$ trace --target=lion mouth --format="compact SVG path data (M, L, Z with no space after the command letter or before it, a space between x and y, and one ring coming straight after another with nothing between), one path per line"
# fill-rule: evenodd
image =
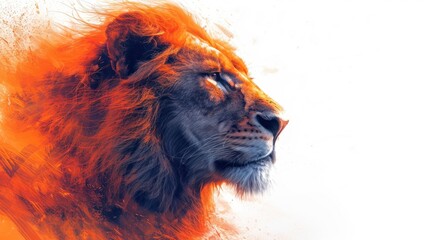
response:
M238 162L225 160L221 160L215 161L215 166L218 171L223 171L227 169L236 168L244 168L256 166L264 166L268 163L270 162L274 163L275 159L275 157L274 153L272 153L267 156L256 160L245 162Z

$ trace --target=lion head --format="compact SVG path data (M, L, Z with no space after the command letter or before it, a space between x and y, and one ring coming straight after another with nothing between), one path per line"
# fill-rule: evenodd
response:
M262 192L267 186L269 169L276 159L274 147L276 139L287 123L279 115L280 107L257 87L248 75L248 71L242 60L236 56L230 46L207 36L203 31L192 24L174 21L168 24L148 21L146 16L140 12L130 12L119 16L107 26L107 52L112 68L126 85L132 84L132 95L151 93L156 101L157 110L149 118L153 119L152 126L155 130L155 134L160 144L160 151L169 160L165 163L175 170L175 182L181 185L181 189L199 189L207 183L216 182L225 182L234 185L237 191L241 193ZM137 170L139 164L144 165L145 161L138 161L134 166ZM138 159L144 159L145 155L136 154ZM142 121L137 115L132 121ZM137 105L136 108L146 107ZM144 139L143 135L138 139Z
M152 6L134 5L126 11L109 12L106 23L85 35L55 45L46 51L52 55L44 55L39 52L31 60L38 59L44 71L21 74L17 81L26 88L16 88L15 106L9 115L11 129L18 122L37 130L40 142L47 143L45 161L58 170L54 173L49 171L42 173L59 180L55 188L67 193L60 196L64 203L71 199L86 203L90 213L96 208L102 218L119 224L125 222L131 211L127 204L135 205L147 212L179 216L201 205L202 191L206 186L214 186L226 183L234 186L239 194L263 192L269 183L269 171L275 160L275 141L287 123L279 114L282 109L253 82L243 61L237 56L230 45L211 36L186 12L174 5ZM88 211L81 210L80 214L84 216Z

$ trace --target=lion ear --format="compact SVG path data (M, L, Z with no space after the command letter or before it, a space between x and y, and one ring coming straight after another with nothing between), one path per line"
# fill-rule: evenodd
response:
M152 59L161 52L167 48L167 44L161 42L159 37L162 33L162 31L152 24L145 22L144 17L139 12L129 12L119 16L107 26L106 33L106 45L112 68L121 78L126 79L138 69L139 63L151 60Z

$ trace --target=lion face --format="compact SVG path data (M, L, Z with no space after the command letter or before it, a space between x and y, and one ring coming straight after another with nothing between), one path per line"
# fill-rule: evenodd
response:
M163 96L162 109L169 109L162 112L159 118L160 123L165 126L160 134L164 141L167 152L173 157L173 162L182 166L186 171L188 181L193 182L203 179L207 181L224 181L233 185L239 193L249 193L260 192L267 187L269 180L268 175L270 167L275 161L275 141L288 122L279 117L280 107L257 87L247 74L247 70L243 62L231 52L224 52L223 46L218 46L190 38L184 47L174 56L173 65L180 68L172 67L180 76L171 89L168 95Z

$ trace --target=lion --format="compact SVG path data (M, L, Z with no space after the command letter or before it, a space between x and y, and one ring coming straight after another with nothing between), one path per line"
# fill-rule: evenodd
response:
M29 239L226 239L235 229L214 214L213 194L223 184L231 184L239 195L261 193L269 186L269 170L275 162L275 141L288 122L281 117L282 108L259 88L250 77L246 65L229 44L212 36L186 11L177 5L166 3L159 5L123 3L104 14L105 24L91 25L86 30L76 31L64 29L41 40L14 69L1 69L0 120L0 211L15 223L23 237Z

